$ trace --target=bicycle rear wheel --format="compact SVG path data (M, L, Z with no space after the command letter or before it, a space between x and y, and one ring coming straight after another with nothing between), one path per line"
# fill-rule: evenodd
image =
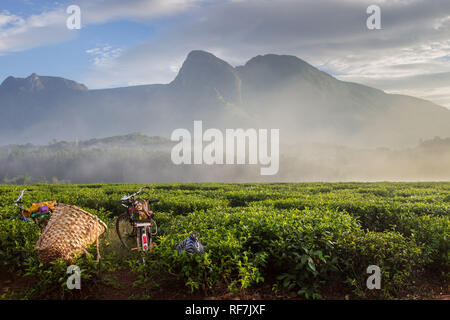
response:
M126 212L119 215L116 222L116 231L121 242L123 246L127 249L131 250L136 248L136 228L134 228L132 223L130 220L128 213L127 214Z

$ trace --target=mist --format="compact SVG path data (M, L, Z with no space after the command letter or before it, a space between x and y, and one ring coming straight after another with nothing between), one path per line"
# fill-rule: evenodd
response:
M437 138L421 142L417 147L403 149L369 148L360 149L329 144L309 143L281 144L279 170L277 174L269 176L260 175L260 165L225 165L186 165L174 165L171 160L171 151L175 143L162 137L148 137L142 134L134 134L103 139L69 142L56 142L50 145L36 146L32 144L0 147L0 182L18 184L45 183L153 183L176 182L296 182L319 181L325 182L344 181L450 181L450 138L444 139Z

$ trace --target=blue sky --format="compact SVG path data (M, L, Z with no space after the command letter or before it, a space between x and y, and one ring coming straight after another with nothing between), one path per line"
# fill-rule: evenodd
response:
M115 50L122 50L139 44L152 38L156 30L163 22L159 21L139 22L123 18L119 18L103 23L82 25L81 30L71 30L67 38L53 43L34 46L28 49L4 53L0 58L0 81L11 75L18 77L26 77L34 72L40 75L52 75L79 80L95 66L95 58L101 59L103 55ZM17 0L2 0L0 12L16 15L25 19L33 15L39 15L46 12L66 7L78 1L39 1ZM89 51L96 48L107 49L96 54ZM66 28L64 24L60 28Z
M72 79L81 79L84 73L91 68L95 57L86 51L96 48L103 48L109 46L114 49L130 47L136 45L145 40L151 38L154 33L154 28L150 25L142 24L131 21L116 21L100 25L87 26L78 31L73 31L75 34L75 38L44 46L40 46L26 50L5 55L0 58L0 64L2 79L9 75L13 75L17 77L25 77L34 72L40 75L55 75Z
M180 0L75 0L63 1L1 0L0 5L0 83L8 76L25 77L33 73L65 77L83 83L92 89L154 83L167 83L173 79L189 51L199 49L208 51L234 65L239 65L256 55L270 53L295 55L342 80L363 83L389 92L407 94L424 98L450 108L450 1L446 0ZM368 30L366 26L367 6L377 3L381 9L382 30ZM81 7L81 30L68 30L66 26L66 9L71 3Z

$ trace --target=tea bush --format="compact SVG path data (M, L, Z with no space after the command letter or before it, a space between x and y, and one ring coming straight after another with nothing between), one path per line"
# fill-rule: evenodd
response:
M18 267L23 267L28 259L33 255L35 246L40 234L38 226L33 223L29 223L19 220L0 219L0 265Z
M96 215L109 226L109 231L101 237L102 260L99 266L95 262L95 244L88 249L92 256L79 256L75 263L82 268L83 286L94 290L102 273L125 268L139 276L135 284L145 289L146 296L151 298L151 289L159 285L159 275L166 273L179 278L192 290L213 291L218 288L239 291L266 284L294 292L307 298L320 298L321 289L332 282L353 290L360 296L374 298L386 298L401 297L422 274L442 277L443 281L448 281L450 217L450 183L276 183L270 184L248 183L243 184L215 183L183 184L153 184L139 196L145 199L162 199L153 208L158 226L158 234L155 238L156 248L147 258L148 263L144 265L138 255L124 250L114 232L115 217L125 210L120 203L121 197L139 190L140 185L127 184L0 186L0 264L33 280L33 290L29 292L29 297L81 298L65 288L67 264L58 260L46 266L39 261L33 248L41 232L34 224L9 219L19 213L13 202L23 188L30 187L36 191L27 193L24 198L27 203L51 200L76 205ZM205 246L206 253L200 255L178 254L175 249L177 244L188 236L194 230ZM368 290L364 284L368 276L365 269L370 265L378 265L382 272L382 290Z
M359 228L355 219L346 214L331 211L305 210L276 211L266 208L247 208L239 210L215 211L200 211L172 220L171 233L160 238L156 256L165 262L168 269L180 275L192 289L211 289L218 281L224 281L230 289L242 289L261 282L269 275L295 275L295 286L312 286L317 277L325 278L334 269L336 261L332 256L333 246L339 237ZM178 254L174 249L178 243L184 239L193 230L205 244L206 251L205 255L194 255ZM297 278L301 274L303 278Z
M422 270L424 265L428 262L427 257L422 254L422 250L413 239L408 239L396 232L387 232L383 233L370 231L368 232L358 232L347 235L339 239L336 247L339 255L340 267L342 274L348 275L347 282L353 286L360 295L373 295L386 298L394 297L411 285L414 279ZM375 290L369 291L366 287L366 280L368 276L366 270L369 265L377 265L381 270L381 293Z

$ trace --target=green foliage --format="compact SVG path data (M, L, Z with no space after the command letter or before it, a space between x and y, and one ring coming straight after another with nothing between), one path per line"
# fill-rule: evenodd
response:
M218 207L226 207L228 203L227 201L220 199L214 199L196 194L186 193L186 192L179 195L170 195L167 197L162 198L159 202L155 204L155 210L169 212L175 215L183 215L200 210L205 210Z
M160 285L160 277L164 274L176 277L192 290L210 291L220 287L235 292L266 284L274 288L292 291L305 298L320 298L321 288L336 281L346 288L351 288L359 295L372 298L389 298L402 296L423 271L428 274L445 274L449 264L450 202L450 183L327 183L229 184L202 183L198 184L156 184L140 196L145 199L161 198L154 208L159 234L155 237L156 249L146 257L145 265L136 253L127 252L121 247L114 230L115 217L125 210L120 204L120 198L137 190L140 186L125 184L64 185L30 185L35 191L26 194L25 200L28 204L51 200L76 205L96 215L110 227L101 240L102 261L98 266L94 260L96 255L95 244L89 248L90 256L79 256L74 263L82 268L82 288L95 287L101 273L126 268L137 275L135 286L143 288L144 298L151 298L153 289ZM38 259L33 248L41 232L35 224L9 219L19 213L12 203L23 186L0 185L0 264L29 277L35 284L26 297L80 297L66 288L66 264L59 260L45 266ZM205 247L205 254L178 254L175 247L194 230ZM382 271L382 290L368 290L364 284L368 276L365 269L370 265L378 265ZM0 292L5 299L14 293Z
M344 274L348 275L347 281L351 284L360 295L365 295L382 297L387 298L396 296L409 286L417 275L421 272L424 265L428 262L427 257L422 254L422 250L413 239L408 239L396 232L388 232L382 233L368 231L370 232L359 232L350 234L338 240L337 249L339 253L340 269ZM375 265L380 266L382 283L380 293L376 290L371 291L366 289L366 280L368 276L366 270L369 265Z
M38 226L33 223L27 223L20 220L14 220L2 219L0 222L0 265L21 267L25 265L26 261L33 255L35 245L39 237L40 233Z
M71 290L67 288L67 280L70 275L66 273L68 265L64 260L60 259L55 260L46 265L38 260L37 256L32 256L32 258L27 260L24 271L24 275L36 280L36 282L28 294L35 297L44 297L49 296L57 298L74 297L80 293L76 290ZM83 286L95 279L100 271L101 266L96 263L95 258L92 254L87 256L80 256L73 261L73 265L80 267L81 286Z

